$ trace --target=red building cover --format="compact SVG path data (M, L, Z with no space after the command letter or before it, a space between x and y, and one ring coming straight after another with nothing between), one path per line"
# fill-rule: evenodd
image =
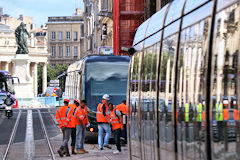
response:
M136 29L139 27L144 20L144 0L113 0L113 45L114 55L122 55L127 54L127 52L122 50L122 46L128 48L132 46L133 41Z

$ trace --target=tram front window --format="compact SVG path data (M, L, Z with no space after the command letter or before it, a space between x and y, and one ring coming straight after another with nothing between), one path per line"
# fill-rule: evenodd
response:
M85 93L85 97L87 100L87 105L91 110L96 111L98 103L101 102L102 96L104 94L109 94L110 96L111 102L115 105L120 104L122 100L126 99L127 78L128 74L128 69L129 63L127 62L92 62L86 64L86 74L85 81L86 79Z
M12 79L8 79L7 82L8 91L13 94L15 94L14 88L13 84Z
M0 82L0 93L2 91L6 91L5 87L5 83L4 82Z

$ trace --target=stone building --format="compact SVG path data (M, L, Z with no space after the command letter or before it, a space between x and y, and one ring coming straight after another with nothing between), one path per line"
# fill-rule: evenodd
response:
M80 9L81 8L77 8L75 13L71 16L53 17L48 17L47 27L48 43L48 51L50 55L49 60L50 65L54 66L58 64L61 65L66 64L70 64L80 59L85 55L83 55L84 49L84 21L82 13Z
M39 65L43 65L43 92L45 92L47 87L47 67L48 57L47 46L45 45L37 45L37 41L33 34L31 34L31 38L28 38L28 45L29 53L28 57L29 57L27 70L29 70L30 74L30 80L29 80L32 84L32 97L37 96L38 92L38 87L37 70ZM10 26L0 23L0 70L4 70L9 71L11 75L14 75L14 65L15 65L13 61L16 55L17 46L16 43L15 37L14 30L12 30ZM20 78L20 84L22 80ZM23 98L25 97L20 97Z
M111 0L96 0L94 1L84 0L84 5L85 9L84 18L85 33L84 38L84 55L97 54L98 54L100 48L105 48L103 47L112 48L113 44L113 21L112 17L113 13L113 1Z

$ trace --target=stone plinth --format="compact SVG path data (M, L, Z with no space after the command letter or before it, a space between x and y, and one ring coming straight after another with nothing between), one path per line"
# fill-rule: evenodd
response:
M30 75L30 62L31 62L28 54L16 54L16 56L12 59L13 65L13 75L14 77L18 77L20 81L20 84L16 83L15 82L14 88L15 86L15 97L18 98L32 98L34 97L33 84L33 80L31 76Z

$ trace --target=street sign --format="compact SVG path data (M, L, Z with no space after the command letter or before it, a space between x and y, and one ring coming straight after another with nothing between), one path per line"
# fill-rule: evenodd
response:
M54 94L56 94L56 92L58 89L59 88L54 88L53 91Z
M59 80L50 80L50 82L49 86L54 87L59 87Z
M50 80L50 84L59 84L59 80Z

